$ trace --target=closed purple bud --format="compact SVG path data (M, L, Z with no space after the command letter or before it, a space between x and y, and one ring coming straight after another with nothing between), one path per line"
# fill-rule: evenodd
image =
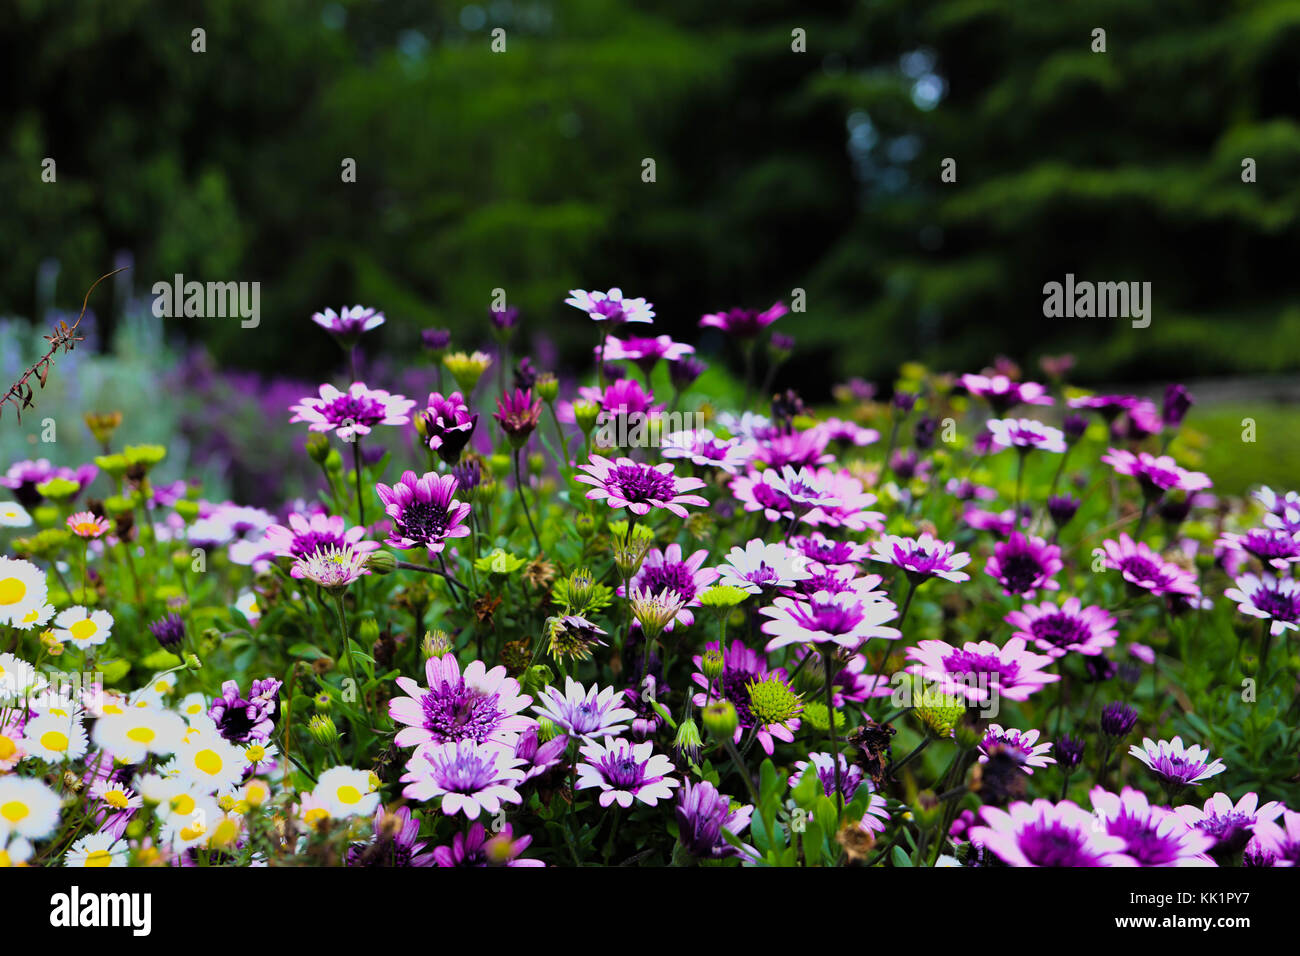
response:
M908 413L915 407L916 397L914 393L899 391L894 394L893 401L893 406L901 412Z
M1166 428L1176 429L1181 425L1190 407L1194 404L1194 399L1183 384L1171 384L1166 387L1162 409L1162 421Z
M1127 736L1136 724L1138 717L1137 711L1123 702L1117 701L1106 705L1101 712L1100 725L1103 733L1110 737L1121 738Z
M937 420L928 416L922 416L916 423L914 427L914 444L918 449L927 450L933 447L938 426Z
M679 359L668 363L669 374L673 387L680 391L684 391L692 385L707 368L706 364L690 355L686 355Z
M1058 496L1050 496L1047 501L1047 508L1054 523L1058 529L1067 525L1073 518L1077 512L1080 504L1079 500L1069 495L1062 495Z
M1072 770L1079 765L1085 752L1086 744L1083 739L1064 735L1056 741L1055 752L1058 763L1063 770L1068 771Z
M451 340L451 331L446 329L429 328L421 331L421 339L423 347L427 350L434 352L444 351L449 345Z

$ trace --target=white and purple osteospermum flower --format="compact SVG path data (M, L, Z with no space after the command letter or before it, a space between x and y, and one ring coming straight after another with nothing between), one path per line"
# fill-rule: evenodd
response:
M496 815L503 803L519 804L523 801L516 788L524 780L524 772L518 769L522 762L515 758L510 748L491 743L480 744L470 740L459 740L436 745L421 746L411 757L401 781L409 785L402 790L403 797L424 802L441 797L441 811L447 815L462 813L472 821L481 813Z
M742 308L733 308L724 312L703 315L698 323L701 328L711 327L716 328L736 338L748 339L756 336L790 310L780 301L765 310Z
M1120 571L1124 579L1136 588L1148 591L1157 596L1172 594L1200 598L1200 592L1195 573L1165 560L1143 542L1135 542L1125 533L1121 533L1118 541L1107 540L1102 543L1105 566Z
M295 512L288 515L287 525L273 525L266 530L262 545L268 553L297 558L302 557L323 546L343 547L351 545L356 552L363 553L373 551L379 547L379 542L364 540L367 528L358 526L348 529L342 516L332 516L321 513L306 515Z
M1290 564L1300 562L1300 533L1271 528L1255 528L1243 534L1225 533L1215 542L1215 546L1245 557L1249 556L1280 571L1285 571Z
M779 597L772 606L760 609L760 614L772 619L762 625L762 631L771 637L765 648L769 653L786 645L809 643L830 643L853 650L872 638L899 639L902 632L885 624L899 616L894 602L883 597L883 593L851 590L835 594L822 591L807 598Z
M1260 806L1257 793L1248 792L1235 805L1227 793L1217 792L1200 807L1185 805L1177 807L1173 810L1186 824L1211 838L1214 849L1232 853L1241 850L1251 838L1257 825L1270 823L1283 813L1285 806L1273 800Z
M653 807L660 799L668 799L680 782L668 775L674 768L668 756L653 753L653 744L649 742L635 744L624 738L605 737L604 745L592 740L579 749L585 761L578 764L575 790L597 787L602 791L597 799L601 807L606 807L615 802L624 809L630 807L635 799Z
M701 496L687 493L704 486L705 482L697 478L676 476L670 463L655 465L639 463L625 457L612 461L598 454L591 454L589 463L579 467L586 473L575 476L576 481L595 486L585 495L589 499L605 499L611 508L626 508L639 516L647 514L652 508L663 508L682 518L687 516L685 505L707 506L709 501Z
M1034 450L1056 453L1065 453L1066 445L1063 432L1059 429L1033 419L1020 418L1016 419L993 419L987 422L987 427L992 436L994 446L1001 449L1014 448L1021 453Z
M1245 574L1235 580L1236 587L1225 591L1225 596L1237 603L1240 612L1251 616L1270 621L1270 632L1274 637L1287 631L1300 629L1300 583L1296 579Z
M564 302L587 313L594 322L608 322L612 325L620 325L631 322L651 323L655 314L651 304L643 298L625 298L620 288L611 288L608 292L576 290L570 290L570 296Z
M811 576L808 559L780 542L767 543L760 538L752 538L743 548L736 546L731 549L724 564L718 565L715 570L721 575L718 583L739 588L753 594L790 586Z
M1101 456L1101 461L1111 465L1117 473L1133 477L1137 480L1145 495L1152 497L1165 491L1175 489L1192 492L1208 489L1212 483L1206 474L1185 470L1178 465L1170 455L1154 456L1146 452L1134 453L1113 448L1105 455Z
M984 825L970 828L969 838L973 843L985 846L1011 867L1128 867L1138 865L1125 852L1125 841L1106 832L1096 825L1093 816L1073 802L1065 801L1055 805L1044 798L1032 802L1015 802L1005 810L989 806L982 807L980 812Z
M290 572L293 578L310 580L329 590L339 590L348 586L362 576L373 573L368 566L369 552L359 551L352 545L346 545L340 548L330 545L321 545L311 552L296 558Z
M1257 825L1255 836L1247 847L1246 856L1249 865L1295 867L1300 865L1300 812L1284 810L1280 820L1261 822Z
M589 739L598 736L612 736L627 729L627 722L636 716L636 712L623 706L624 696L612 687L600 688L594 682L589 690L566 675L564 693L551 685L543 689L540 701L533 708L536 713L549 719L567 733Z
M380 425L394 426L408 424L415 402L400 395L393 395L384 390L370 389L362 382L353 382L347 392L341 392L331 384L321 384L318 397L306 397L289 409L295 413L289 422L308 422L310 431L326 432L335 430L343 441L353 441L359 436L369 434L373 427Z
M755 444L736 438L719 438L709 429L699 429L673 432L662 436L660 452L664 458L686 458L699 467L716 467L728 474L734 475L749 462L755 452Z
M827 567L846 566L854 566L867 559L872 550L868 545L857 542L833 540L818 530L806 535L793 537L790 541L790 546L811 561Z
M387 542L393 547L406 549L423 546L432 554L440 553L445 547L445 539L467 536L470 532L464 521L470 511L470 505L457 500L454 496L458 487L457 479L451 474L440 475L431 471L418 478L409 469L394 486L376 483L376 490L393 525Z
M1044 386L1034 382L1017 382L1002 374L989 375L965 374L961 376L961 384L973 396L985 399L1000 414L1019 404L1049 406L1054 403Z
M1255 492L1253 497L1263 505L1267 512L1262 520L1268 528L1293 532L1300 532L1300 492L1290 491L1280 494L1265 485Z
M969 580L969 575L959 569L970 563L970 554L957 551L955 544L938 540L927 532L916 538L887 535L873 543L873 552L870 556L871 560L892 564L902 569L914 584L931 577L941 577L956 584Z
M979 763L987 763L994 754L1009 756L1013 762L1017 764L1029 775L1033 775L1033 768L1041 768L1057 762L1054 758L1047 755L1052 747L1052 742L1036 743L1041 733L1036 729L1024 731L1013 728L1004 728L997 724L990 724L979 746L980 754Z
M924 640L907 650L906 657L917 662L908 668L909 672L942 684L948 693L964 695L968 700L982 702L999 695L1011 700L1023 701L1046 685L1061 680L1059 675L1045 672L1043 668L1055 662L1051 656L1036 654L1028 650L1024 637L1011 637L1002 648L990 641L968 642L959 648L941 640Z
M397 746L435 745L466 740L512 746L519 735L537 723L521 712L532 702L532 697L520 693L520 683L507 675L505 666L498 666L489 671L481 660L472 661L462 672L455 655L431 656L425 663L427 687L422 687L408 677L397 677L396 683L407 696L393 698L389 704L389 716L402 727L394 738Z
M384 314L372 308L357 305L352 307L343 307L339 313L330 308L312 315L312 320L326 330L347 340L354 340L363 333L383 325L385 321Z
M1025 535L1017 531L1011 534L1007 541L998 543L985 567L985 572L1003 586L1003 593L1010 596L1021 595L1033 597L1038 589L1059 590L1060 585L1052 577L1063 568L1060 548L1037 537Z
M1108 611L1098 606L1083 606L1079 598L1072 596L1060 605L1045 601L1038 605L1029 603L1005 616L1004 620L1017 629L1015 636L1035 643L1038 648L1054 658L1060 658L1071 652L1094 656L1116 643L1115 619Z
M604 361L628 360L649 373L660 360L676 361L695 352L695 348L688 344L676 342L667 334L653 337L631 337L621 340L611 336L604 342Z
M1125 786L1119 796L1097 785L1090 794L1093 809L1104 822L1107 833L1124 840L1126 853L1141 866L1214 866L1205 854L1214 846L1214 839L1189 825L1174 811L1151 805L1141 791Z
M814 770L824 795L830 798L836 791L835 761L831 753L824 752L810 752L807 759L794 762L794 771L787 780L788 786L793 789L799 785L811 765ZM850 762L842 752L839 756L840 793L846 804L852 800L858 789L865 782L870 791L871 787L862 768L858 764Z
M730 797L721 793L708 780L693 784L688 778L678 791L674 811L678 826L680 843L696 858L722 859L742 854L757 859L758 855L752 848L746 847L742 850L729 843L723 835L723 830L737 838L748 828L753 810L753 806L743 805L732 811Z
M1145 737L1141 746L1131 744L1129 753L1150 768L1168 785L1178 787L1198 784L1226 770L1226 766L1219 759L1209 760L1209 751L1197 745L1184 746L1180 736L1176 736L1170 741L1162 740L1157 742Z
M803 516L803 522L812 526L822 525L833 528L846 528L853 531L883 531L885 514L868 509L878 501L874 494L864 491L862 482L845 468L837 470L826 467L813 470L813 477L826 496L826 500L818 503L814 509Z
M691 608L700 606L699 595L719 577L719 571L713 567L701 567L708 554L707 549L699 549L688 557L683 557L681 546L674 542L665 549L652 548L647 553L640 567L630 582L632 591L647 591L657 595L669 590L683 601L683 606L664 629L671 632L678 623L685 627L695 623ZM617 594L626 596L627 590L620 585Z

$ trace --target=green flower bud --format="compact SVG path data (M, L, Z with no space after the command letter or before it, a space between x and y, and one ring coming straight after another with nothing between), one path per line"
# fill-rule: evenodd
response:
M367 560L367 567L374 573L378 575L387 575L396 569L397 559L390 551L379 549L370 553Z
M306 440L306 449L309 456L317 465L324 464L331 450L331 446L327 435L321 432L310 432Z
M703 743L698 726L692 717L679 724L674 740L673 747L680 754L692 763L698 763L700 749Z
M59 478L53 478L36 486L36 491L41 495L54 501L61 501L69 499L80 491L80 486L78 482L69 479Z
M558 396L559 385L558 380L553 373L546 372L539 375L535 381L534 388L537 395L545 402L550 403L555 401Z
M702 720L705 728L712 737L719 740L732 740L738 724L738 717L735 707L729 700L717 700L707 705L702 712Z
M333 702L332 698L328 692L322 691L313 697L313 705L318 712L327 712L331 709Z
M495 476L499 478L504 477L509 474L512 468L512 460L509 456L502 454L494 454L488 457L488 464L490 469Z
M308 730L310 735L315 741L323 746L331 746L340 738L335 724L330 716L321 714L315 714L308 720Z
M96 456L93 460L97 467L111 477L120 479L128 469L129 463L126 457L120 454Z
M201 670L203 665L197 656L191 653L186 655L185 660L185 667L191 671L197 671Z
M723 652L717 648L710 648L703 654L703 672L707 680L711 682L718 680L724 673L725 666Z
M358 638L363 648L373 644L380 637L380 628L377 620L372 617L367 617L362 619L358 628Z
M199 516L199 506L198 502L187 499L180 499L175 503L174 508L176 514L188 523L193 521Z
M452 647L450 637L442 630L426 631L423 639L421 648L423 655L426 659L437 656L441 657L451 652Z
M332 475L336 475L341 473L343 469L343 459L337 448L331 448L326 457L323 466L326 472Z
M601 410L599 405L593 402L585 400L581 400L573 403L573 410L577 424L585 436L590 434L596 426Z
M136 446L127 446L124 450L124 455L129 465L141 465L147 470L161 462L165 457L167 453L165 446L157 445L140 445Z

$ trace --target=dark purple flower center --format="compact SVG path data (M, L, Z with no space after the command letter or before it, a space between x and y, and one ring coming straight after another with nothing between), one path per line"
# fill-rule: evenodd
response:
M629 751L606 758L602 767L603 775L608 783L615 788L623 790L635 790L641 785L644 779L644 767Z
M764 675L756 671L726 668L721 678L722 695L734 705L740 726L747 728L753 725L754 719L749 703L749 692L746 686L751 682L761 681Z
M482 744L498 727L503 715L498 706L499 694L484 695L472 688L461 677L454 686L444 681L438 688L432 688L424 694L421 702L424 715L424 726L438 743L471 739Z
M291 554L295 557L304 557L321 548L332 547L342 549L345 544L344 537L330 532L308 531L295 535L290 547Z
M1091 635L1090 629L1082 619L1062 612L1058 612L1042 616L1033 621L1030 628L1035 637L1056 647L1066 648L1086 643Z
M1046 574L1046 569L1036 556L1027 552L1017 552L1002 558L999 562L1001 581L1006 589L1014 594L1021 594L1033 589Z
M348 423L354 424L373 425L382 421L386 416L384 405L368 396L354 396L350 394L342 394L320 410L328 420L337 425Z
M944 667L949 673L979 675L986 674L997 675L1003 683L1013 683L1019 672L1019 664L1015 662L1006 662L994 654L983 654L962 649L957 649L943 658Z
M1027 859L1034 865L1063 867L1091 865L1094 861L1093 855L1087 848L1080 834L1060 822L1040 823L1025 831L1019 836L1019 847Z
M1251 603L1257 608L1276 620L1295 622L1300 616L1300 592L1287 594L1264 587L1255 590L1251 596Z
M683 563L666 563L655 566L643 566L641 571L642 587L656 594L668 588L687 602L695 598L696 590L693 572Z
M630 502L671 501L675 495L675 481L673 477L650 467L634 464L618 466L613 469L606 483L618 491L621 497Z
M395 523L398 531L402 536L418 542L425 543L441 539L448 529L450 516L446 507L435 502L417 500L410 501L402 510Z
M1141 818L1124 814L1108 824L1108 833L1126 840L1125 852L1144 866L1165 866L1173 864L1181 854L1177 837L1161 836L1153 822L1148 818Z

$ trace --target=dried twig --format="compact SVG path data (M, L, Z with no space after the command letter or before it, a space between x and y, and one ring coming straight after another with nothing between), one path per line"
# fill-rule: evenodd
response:
M5 404L12 404L19 422L21 422L21 411L32 406L34 393L30 380L35 375L41 388L45 387L51 367L53 356L61 350L66 352L74 349L77 342L83 341L84 337L75 334L80 322L86 311L90 295L101 282L130 267L123 267L102 276L93 283L84 297L81 312L72 326L61 320L56 324L51 334L43 337L49 344L49 350L17 380L0 399L0 417L2 417Z

